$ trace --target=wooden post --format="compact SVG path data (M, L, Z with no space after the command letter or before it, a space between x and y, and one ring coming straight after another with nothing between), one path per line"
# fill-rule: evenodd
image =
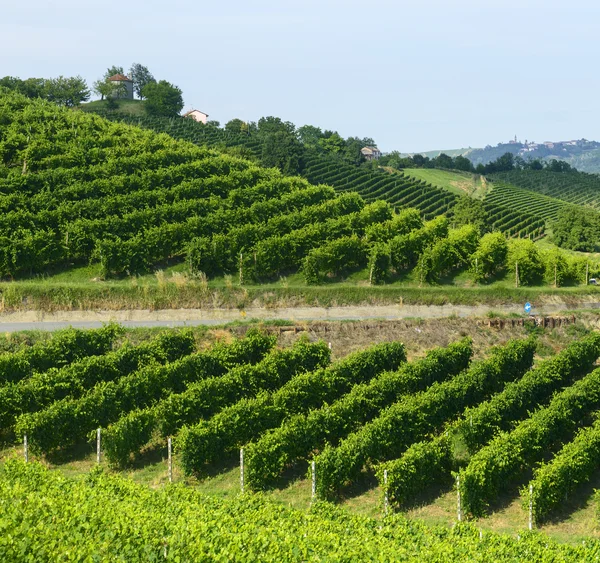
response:
M101 428L98 428L97 431L97 445L96 443L97 449L97 464L100 464L101 458Z
M243 285L243 255L240 251L239 264L239 284L240 286Z
M476 278L478 278L478 258L475 259L476 271Z
M332 350L332 343L330 342L328 342L328 346L329 350Z
M519 282L518 263L518 261L516 261L515 266L515 287L518 288Z
M28 461L28 443L27 434L24 434L24 459L27 464Z
M374 265L372 265L370 270L369 279L369 285L373 285L372 279L373 273Z
M245 478L244 473L244 450L242 447L240 450L240 482L241 492L244 493Z
M528 529L531 530L533 529L533 486L531 483L529 486L529 516Z
M590 262L586 261L586 271L585 284L588 285L589 273L589 263Z
M311 473L312 481L311 498L311 502L314 502L316 498L316 462L313 460L311 463Z
M462 522L462 505L461 501L460 482L460 478L458 474L456 478L457 496L457 516L458 522Z
M172 438L168 436L168 443L167 441L168 451L168 475L169 483L173 483L173 477L172 456Z
M554 275L554 286L556 289L557 285L557 265L555 262Z
M388 482L388 471L386 468L384 471L384 513L386 516L388 515L389 507Z

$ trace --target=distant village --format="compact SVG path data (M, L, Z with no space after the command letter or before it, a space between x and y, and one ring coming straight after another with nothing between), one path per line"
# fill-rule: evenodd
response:
M572 150L572 147L576 147L588 149L600 147L600 143L584 139L554 142L548 141L541 143L525 140L523 143L517 140L517 136L516 136L507 143L499 143L498 146L509 145L520 145L519 154L524 154L545 149L550 150ZM485 148L492 148L489 146Z

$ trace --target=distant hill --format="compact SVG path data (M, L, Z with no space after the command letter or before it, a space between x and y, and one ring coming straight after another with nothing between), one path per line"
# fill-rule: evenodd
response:
M474 165L488 163L508 152L526 159L559 159L565 161L580 171L594 173L600 173L600 142L581 139L575 140L554 142L536 143L531 142L527 143L516 142L500 143L495 146L489 145L483 148L477 148L442 150L417 153L432 158L438 156L441 152L453 157L461 155L470 159Z

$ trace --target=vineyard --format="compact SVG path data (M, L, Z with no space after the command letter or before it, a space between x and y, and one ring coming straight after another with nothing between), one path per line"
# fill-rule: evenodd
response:
M493 174L493 179L508 183L523 189L576 205L588 206L600 210L600 181L597 175L579 172L557 173L546 170L516 170L514 171Z
M380 169L365 168L348 163L333 155L326 155L311 149L305 149L305 161L301 174L313 184L325 184L333 186L339 194L350 191L359 193L367 202L379 200L385 201L395 208L413 207L419 210L425 219L431 219L452 210L457 198L455 194L414 177L409 173L390 173ZM554 218L561 203L540 198L526 194L524 206L522 191L512 186L503 186L491 197L486 199L484 205L489 215L492 228L509 236L530 237L535 240L544 236L547 219ZM207 126L188 119L142 117L96 110L103 116L171 135L175 138L189 141L196 144L217 147L243 147L251 156L258 157L261 153L260 141L252 134L232 133L214 126Z
M246 492L285 487L291 475L308 470L314 478L314 500L336 501L352 495L376 475L389 513L409 506L433 491L457 491L464 520L484 516L507 494L523 497L524 515L529 511L533 522L540 525L558 515L565 495L577 494L596 475L600 456L600 369L594 369L600 354L600 334L595 331L579 338L551 357L535 361L536 338L517 339L487 351L484 357L474 362L471 338L461 339L408 362L404 344L394 341L374 345L332 362L329 347L321 341L311 343L303 337L285 349L276 346L276 337L252 328L243 337L199 348L190 331L165 331L134 345L120 342L124 330L115 324L89 331L68 329L47 340L0 355L0 417L3 442L18 442L26 437L28 455L57 459L101 438L101 459L119 471L140 463L153 449L163 450L169 437L180 472L201 480L243 451L243 485ZM56 488L77 495L96 482L99 498L84 509L91 510L117 487L126 489L143 514L146 495L174 495L187 504L197 494L183 486L154 494L115 478L96 473L88 480L70 484L35 467L8 463L0 470L0 503L29 489L53 496ZM254 499L248 505L284 514ZM334 520L345 513L323 508ZM396 526L403 519L394 516L385 525Z

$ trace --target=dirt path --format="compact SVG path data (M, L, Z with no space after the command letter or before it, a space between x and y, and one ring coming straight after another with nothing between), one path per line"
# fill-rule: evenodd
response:
M54 330L68 326L87 328L97 327L106 322L115 321L129 327L143 327L213 325L235 321L255 319L264 320L317 321L366 320L380 319L385 320L395 320L411 318L429 319L455 317L483 317L493 312L504 314L523 314L522 305L508 305L491 307L483 305L472 306L458 305L431 306L425 305L399 305L395 306L365 306L324 308L320 307L274 308L218 309L133 310L123 311L62 311L54 312L30 311L0 314L0 331L7 332L38 329ZM536 307L533 303L532 315L550 315L574 308L565 303L559 302ZM579 303L577 309L600 309L600 302Z

